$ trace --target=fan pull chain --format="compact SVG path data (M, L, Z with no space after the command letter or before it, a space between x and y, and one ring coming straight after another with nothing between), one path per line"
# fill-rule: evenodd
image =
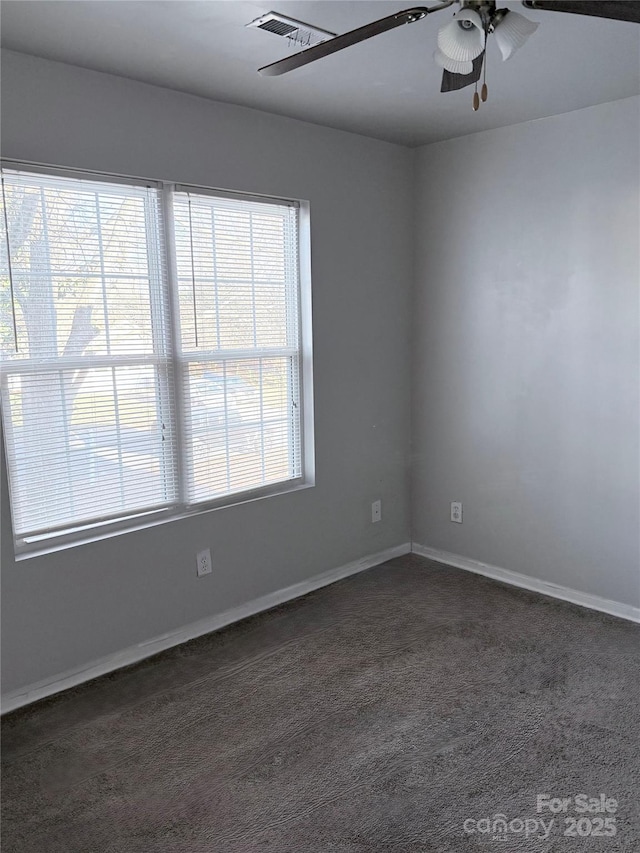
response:
M473 110L478 111L481 102L486 102L488 98L488 88L486 82L486 51L485 51L482 58L483 64L482 69L483 83L480 95L478 92L478 80L475 81L475 89L473 99Z
M481 99L483 103L487 101L488 97L488 88L486 82L487 55L487 54L485 50L483 65L483 83L481 91Z

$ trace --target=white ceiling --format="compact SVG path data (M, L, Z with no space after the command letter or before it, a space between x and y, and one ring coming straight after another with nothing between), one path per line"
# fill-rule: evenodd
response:
M432 61L437 28L452 15L453 7L355 46L281 77L261 77L256 69L288 54L288 41L267 32L245 28L245 24L268 11L276 11L338 34L411 6L411 2L380 0L266 0L254 3L241 0L173 0L169 2L117 0L4 0L1 6L2 46L13 49L222 101L239 104L412 146L556 114L640 93L640 25L550 12L532 12L511 1L504 4L541 23L539 29L513 58L503 64L495 44L490 44L487 77L490 99L475 115L471 109L472 89L440 95L440 71Z

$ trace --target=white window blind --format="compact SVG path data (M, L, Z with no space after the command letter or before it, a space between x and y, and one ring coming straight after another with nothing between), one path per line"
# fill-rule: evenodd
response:
M175 501L172 450L174 427L168 345L166 277L160 243L160 214L157 189L4 171L3 176L2 306L1 339L3 363L2 392L15 536L35 535L79 524L157 508Z
M54 537L73 538L74 532L155 513L161 516L224 500L227 495L267 493L272 485L302 478L301 351L299 313L298 208L294 203L233 198L156 184L146 186L3 169L0 256L0 338L2 407L15 538L19 548ZM168 263L167 237L176 257Z
M197 502L301 476L301 431L299 382L298 213L296 205L234 199L191 192L177 192L172 199L180 321L180 381L186 440L186 489L188 502Z

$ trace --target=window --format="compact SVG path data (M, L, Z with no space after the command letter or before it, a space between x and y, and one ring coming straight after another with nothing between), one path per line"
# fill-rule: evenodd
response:
M0 339L3 420L17 552L84 537L291 488L304 483L303 378L308 399L309 361L302 346L298 203L227 195L208 190L4 169L3 173L0 254Z

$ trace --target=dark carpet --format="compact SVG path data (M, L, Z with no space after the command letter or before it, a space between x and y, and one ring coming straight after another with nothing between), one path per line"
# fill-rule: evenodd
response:
M3 797L2 850L7 853L319 853L514 851L605 851L609 853L640 851L640 627L414 557L406 556L3 718Z

